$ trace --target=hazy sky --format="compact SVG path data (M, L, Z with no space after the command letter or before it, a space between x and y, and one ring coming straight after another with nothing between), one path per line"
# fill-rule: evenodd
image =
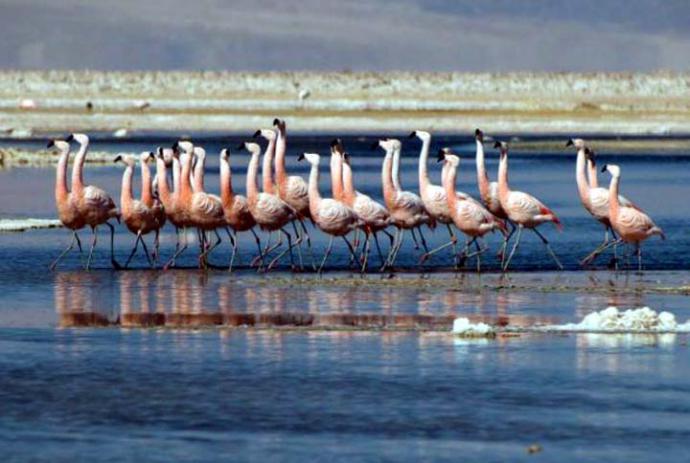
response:
M0 0L0 68L52 68L124 70L147 69L224 70L439 70L478 71L543 70L563 71L628 70L690 70L690 1L686 0L415 0L279 0Z

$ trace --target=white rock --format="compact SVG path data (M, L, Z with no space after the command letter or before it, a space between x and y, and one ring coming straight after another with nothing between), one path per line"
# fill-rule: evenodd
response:
M474 337L487 337L495 335L495 330L490 325L483 323L472 323L467 317L459 317L454 320L453 323L452 333L459 336Z

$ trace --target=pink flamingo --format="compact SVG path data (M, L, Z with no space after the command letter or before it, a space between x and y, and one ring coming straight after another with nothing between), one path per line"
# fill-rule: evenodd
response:
M71 135L65 140L68 142L75 141L81 146L75 158L72 174L72 196L75 201L77 213L81 215L86 225L91 226L93 237L85 269L89 270L94 249L97 243L97 226L104 224L111 230L111 265L117 269L121 268L114 256L114 226L107 221L113 218L120 221L120 214L113 200L103 189L90 185L84 185L83 178L83 169L90 139L84 134L76 133Z
M354 249L345 236L363 224L354 211L342 202L331 198L322 198L318 189L320 155L313 153L305 153L299 156L298 161L306 159L311 165L309 180L310 216L319 229L330 236L327 248L317 272L321 273L326 262L332 250L333 242L335 237L341 237L347 245L351 255L355 255Z
M519 245L523 228L527 228L533 231L541 240L559 268L563 269L562 265L551 248L549 241L535 228L544 223L553 222L560 231L562 227L560 220L554 213L535 197L523 192L510 190L508 179L508 143L497 141L494 146L500 149L500 157L498 179L498 187L501 206L508 216L509 220L516 224L518 229L516 241L507 260L502 269L506 271Z
M381 204L375 201L370 197L355 190L349 155L345 152L340 139L334 139L331 145L334 152L339 155L341 174L339 178L337 168L334 175L336 179L340 178L342 186L337 189L342 191L342 201L354 211L364 223L361 228L365 234L365 240L363 254L362 271L366 270L368 262L368 257L370 250L371 237L373 237L382 266L386 264L379 243L377 233L382 232L388 236L392 246L393 236L385 230L391 223L390 215L387 209Z
M69 245L50 265L50 271L54 270L60 260L69 252L74 248L76 242L81 256L82 252L82 246L77 231L83 228L86 224L83 216L79 213L74 196L68 189L67 182L67 168L70 152L70 145L65 140L50 140L47 146L49 148L56 147L59 153L59 157L56 172L55 197L56 205L58 212L58 216L63 225L72 231L72 239Z
M122 180L121 196L120 200L123 220L127 228L136 235L134 246L124 266L126 269L137 250L140 241L149 265L154 266L154 262L149 255L143 236L151 232L157 233L164 224L165 220L165 214L161 218L160 212L162 208L155 209L151 195L151 180L148 171L147 160L154 157L153 153L144 152L139 156L142 172L142 199L138 200L133 198L132 181L136 158L129 155L119 155L115 158L115 162L123 162L126 166ZM146 203L150 199L149 204Z
M615 242L618 238L612 228L609 218L609 191L605 188L594 186L598 184L595 161L593 154L586 146L584 140L580 139L571 139L566 143L566 147L573 146L577 149L576 170L576 181L579 195L582 203L586 210L598 221L605 227L605 234L604 241L593 251L581 261L581 265L586 265L592 262L604 249L608 247L609 239L609 229ZM629 200L619 195L619 203L626 207L635 207ZM586 170L589 177L589 184L586 176Z
M634 244L638 260L638 271L642 271L641 242L654 235L658 235L665 241L665 235L662 229L655 224L650 217L640 209L634 206L625 206L619 200L620 166L608 164L603 166L602 172L607 171L612 175L609 190L609 219L612 227L619 235L618 243L623 242Z
M285 165L286 147L286 126L285 121L277 118L272 122L277 131L277 135L275 157L275 177L278 196L295 210L297 215L296 217L302 229L302 233L298 232L297 227L293 222L293 227L296 237L296 245L300 244L305 238L312 262L312 266L314 265L311 244L311 240L304 221L311 218L310 213L308 185L301 176L288 176ZM297 247L299 260L302 268L302 261L300 247Z
M166 264L166 268L174 264L175 258L181 253L180 248L180 230L185 230L186 226L185 217L182 211L177 209L177 203L179 191L179 184L180 168L178 158L174 156L174 151L170 148L163 148L159 147L157 150L156 163L156 174L155 179L158 197L163 206L166 217L175 227L176 241L175 251L171 260ZM172 167L173 186L174 190L172 192L168 183L167 167L170 163ZM183 235L185 242L184 248L186 249L186 230Z
M200 232L202 247L202 252L199 257L200 267L207 267L207 255L220 244L222 240L218 232L218 228L226 228L227 224L221 199L219 196L205 192L204 181L204 172L206 156L205 150L201 147L195 146L193 152L196 158L196 165L195 174L193 177L193 192L191 196L190 210L192 215L192 220ZM206 236L207 232L213 232L217 239L213 245L209 245ZM182 180L181 191L185 188L184 183L187 178L183 176ZM185 161L189 163L191 168L191 157L185 156Z
M228 271L232 271L234 260L237 253L238 243L237 232L250 231L253 235L259 251L259 257L262 258L261 244L258 236L253 228L257 224L251 213L248 201L246 197L235 193L232 184L232 176L229 159L230 153L229 149L223 149L220 153L220 178L221 200L226 221L232 230L232 235L230 238L233 248Z
M397 228L394 238L394 243L389 252L385 267L392 267L403 242L403 230L409 230L415 240L413 230L425 224L433 227L436 223L426 210L420 197L408 191L403 191L399 182L399 158L401 147L400 141L395 139L379 140L378 145L386 151L382 169L383 196L393 224Z
M489 211L496 217L504 221L509 229L508 233L504 235L503 243L499 252L503 266L506 248L510 239L514 233L516 228L514 224L509 220L508 215L501 205L499 195L498 182L490 182L488 176L485 166L484 139L484 133L479 129L475 129L476 155L476 163L478 184L481 200Z
M439 150L438 161L444 161L442 176L442 183L445 191L451 217L456 227L462 232L472 238L465 246L463 253L463 259L470 257L469 250L473 243L476 247L477 271L481 269L481 261L480 256L484 251L479 244L478 239L490 232L496 230L505 232L505 225L481 204L469 197L464 198L456 193L456 176L460 158L447 148Z
M266 269L270 270L286 252L290 253L291 268L295 270L292 248L293 244L291 235L283 228L289 223L295 220L297 216L295 210L284 201L280 199L277 195L259 191L257 179L259 160L261 149L257 143L244 142L237 149L245 149L251 153L246 180L246 186L247 196L250 212L261 229L271 232L280 231L286 236L289 247L270 262Z

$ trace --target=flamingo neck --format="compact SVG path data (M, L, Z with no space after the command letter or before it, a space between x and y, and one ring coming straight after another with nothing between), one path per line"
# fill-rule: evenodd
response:
M321 202L321 197L318 186L319 180L319 168L318 164L312 164L310 171L308 188L309 190L309 199L310 211L312 216L316 217L317 215L319 203Z
M234 198L234 192L232 186L231 171L229 161L228 159L220 159L220 186L221 200L224 208L230 207L232 205Z
M192 158L191 153L189 153L185 162L181 163L180 178L180 186L179 191L181 196L187 197L191 195L192 191L192 187L190 177Z
M486 201L490 194L490 184L487 172L485 166L485 158L483 142L478 139L476 141L476 162L478 186L480 193L481 197Z
M508 157L507 152L502 151L499 163L498 176L498 187L499 197L501 201L505 201L510 192L508 180Z
M200 192L204 192L204 178L205 156L197 156L197 160L194 169L194 173L192 177L193 181L193 187L194 191Z
M442 173L442 182L444 189L446 193L448 204L451 211L455 210L456 205L457 201L456 190L456 185L455 187L457 171L455 166L449 165L444 165Z
M153 201L152 186L149 166L146 161L140 160L141 168L142 184L141 197L142 201L146 206L151 207L153 206Z
M287 176L285 164L286 148L286 137L284 131L278 129L278 133L275 148L275 176L279 191L282 191L287 182Z
M618 196L619 194L619 190L620 176L612 176L609 189L609 216L610 220L614 220L614 217L618 217L619 208L620 208Z
M391 152L387 152L383 162L382 169L382 175L383 195L389 209L393 207L393 202L395 195L396 191L391 177L391 171L392 157Z
M170 207L171 199L171 195L167 180L167 171L164 159L156 159L156 167L157 175L156 177L157 181L159 198L165 207Z
M133 174L134 167L131 165L127 165L123 174L122 180L121 197L120 196L121 207L124 209L129 208L133 200L132 182Z
M75 157L73 166L71 183L72 181L72 192L81 192L84 186L83 181L83 166L85 162L85 157L87 153L88 148L88 144L86 143L81 145Z
M588 176L588 181L590 188L599 188L598 179L598 174L596 166L597 165L590 160L588 158L586 162L587 166Z
M255 152L257 153L252 153L248 167L246 179L246 184L247 198L249 202L255 202L257 198L258 194L257 174L258 168L259 156L259 152Z
M402 189L400 183L400 160L401 150L398 148L393 151L392 175L392 180L395 190L399 191Z
M179 192L180 186L180 174L181 168L179 159L173 156L172 165L173 188L175 192Z
M56 200L60 202L66 199L69 193L68 189L67 180L67 166L70 152L68 148L67 150L61 152L59 158L56 171L56 177L55 192Z
M422 145L420 153L418 172L419 178L420 191L424 191L429 184L430 183L428 175L428 165L427 167L430 144L430 138L422 138Z
M339 201L344 201L343 184L343 165L342 156L339 154L334 152L331 156L330 164L331 178L332 194L333 198Z
M589 191L590 186L588 185L585 174L585 148L580 148L577 153L576 166L576 181L579 195L581 200L588 208L590 204Z
M264 156L262 170L262 176L263 190L265 193L274 194L273 171L272 173L273 168L272 165L276 148L276 138L272 138L268 140L268 144Z
M354 202L355 198L355 193L351 166L347 162L343 162L342 165L343 192L344 199L347 204L351 206Z

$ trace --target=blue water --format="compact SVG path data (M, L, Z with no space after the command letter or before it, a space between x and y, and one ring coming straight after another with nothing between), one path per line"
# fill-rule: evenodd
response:
M686 455L690 417L690 373L687 335L526 335L485 340L460 340L443 333L311 332L285 330L60 328L63 314L94 311L114 320L124 312L250 312L369 313L507 317L513 323L567 323L612 304L624 308L645 306L673 312L681 322L690 318L688 295L646 292L644 284L690 285L687 199L689 156L605 155L599 162L618 162L623 168L623 193L649 212L666 231L669 240L645 242L645 267L660 270L642 275L580 272L576 262L599 242L604 232L580 206L574 183L574 154L512 155L511 178L514 188L532 192L560 215L566 227L563 233L542 227L570 272L518 273L495 290L499 275L432 273L427 277L458 281L457 289L440 288L373 277L378 283L343 286L328 281L291 285L288 271L259 276L245 267L253 251L251 240L242 238L241 271L232 275L222 271L110 271L105 234L101 235L94 272L82 272L76 253L65 260L58 272L47 272L47 266L69 239L64 229L0 235L0 448L3 461L382 461L662 461L682 461ZM52 168L0 170L1 216L54 217ZM344 139L352 154L357 189L380 198L379 170L382 154L368 150L372 139ZM458 187L476 195L472 146L470 139L446 137L436 144L454 145L464 156ZM514 262L517 270L553 270L538 240L527 241ZM290 137L289 169L306 177L306 167L293 161L299 150L327 150L328 137ZM119 197L120 167L87 168L86 179ZM415 189L418 141L404 142L403 185ZM550 292L520 288L522 279L549 287L590 281L593 290ZM140 151L161 140L142 139L131 143L97 142L93 149ZM346 252L338 247L327 278L354 278L346 270ZM117 235L117 258L124 260L133 238L120 226ZM245 155L232 158L236 183L244 185ZM207 169L207 185L212 192L217 187L217 163L214 157ZM402 264L413 269L418 253L408 245L401 254ZM168 255L174 243L170 231L164 234L163 255ZM211 257L216 263L226 262L229 252L225 246ZM449 267L449 255L432 260L432 268ZM193 268L196 249L190 249L181 264ZM492 252L485 255L485 266L495 270L498 261ZM315 250L319 256L326 241L314 231ZM441 244L444 232L427 233L432 244ZM532 443L544 447L537 456L526 453ZM216 138L206 144L210 154L221 145ZM323 165L322 193L329 181ZM496 250L500 240L495 236L487 241ZM490 155L489 170L495 172L495 157ZM240 138L229 137L227 144L235 147Z

